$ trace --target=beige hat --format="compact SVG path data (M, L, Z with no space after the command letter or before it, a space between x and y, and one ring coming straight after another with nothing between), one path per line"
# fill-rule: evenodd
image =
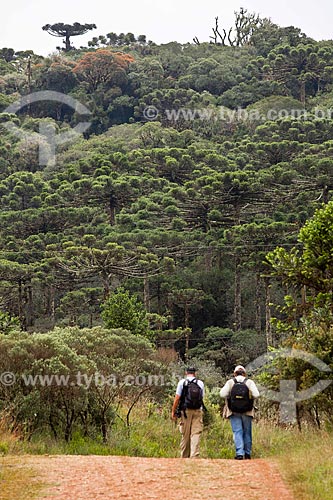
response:
M241 371L245 373L246 373L246 369L241 365L237 365L234 370L234 373L236 373L239 371L240 373Z

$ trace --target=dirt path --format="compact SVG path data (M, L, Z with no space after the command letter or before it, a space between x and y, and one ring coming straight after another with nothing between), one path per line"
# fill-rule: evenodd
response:
M59 500L96 500L100 499L157 500L173 500L177 498L226 500L294 500L293 496L284 484L275 462L260 459L248 461L220 460L202 459L194 460L122 457L108 456L25 456L19 467L27 467L35 472L35 480L45 483L38 499ZM7 458L7 465L15 467L15 457Z

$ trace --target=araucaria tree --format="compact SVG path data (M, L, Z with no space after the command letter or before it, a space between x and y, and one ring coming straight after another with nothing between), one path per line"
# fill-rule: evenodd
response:
M63 50L68 53L73 47L71 46L70 39L73 36L77 36L82 35L93 29L97 29L95 24L81 24L76 21L73 25L69 24L59 23L51 24L47 24L41 28L48 32L51 36L62 37L64 38L65 49Z

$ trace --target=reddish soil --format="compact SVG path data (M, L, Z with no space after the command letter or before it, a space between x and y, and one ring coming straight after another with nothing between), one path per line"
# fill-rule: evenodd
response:
M188 498L192 500L202 499L229 500L294 500L293 496L284 483L275 462L261 459L247 461L200 459L169 459L104 456L24 456L24 467L34 470L35 480L44 482L44 486L38 498L52 500L85 500L108 499L168 500Z

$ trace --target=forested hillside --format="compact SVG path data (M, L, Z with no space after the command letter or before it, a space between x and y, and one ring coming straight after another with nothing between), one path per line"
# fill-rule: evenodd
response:
M107 495L113 489L114 463L119 463L120 493L129 496L126 479L135 468L140 488L157 488L149 465L143 467L139 457L129 468L127 460L98 461L96 454L172 458L176 471L180 434L169 418L175 419L175 390L187 364L192 364L205 385L201 458L234 458L233 432L223 413L220 389L239 363L259 387L260 397L255 406L253 459L274 456L298 499L332 499L333 324L333 40L315 41L294 26L281 27L241 8L231 28L216 18L205 42L194 35L191 43L156 44L140 34L99 33L80 49L80 35L99 29L93 24L46 24L39 29L54 38L55 51L46 57L28 50L0 49L0 455L26 455L5 461L9 467L0 467L0 486L6 498L25 497L38 488L36 473L24 469L28 454L73 455L80 474L74 477L59 458L59 476L45 474L47 485L55 484L58 495L68 476L72 494L87 496L88 483ZM271 471L266 460L252 461L256 483L271 486ZM208 491L228 490L222 473L217 484L204 471ZM81 455L95 455L86 472ZM275 491L282 498L286 492L283 486ZM235 483L232 492L244 487Z
M289 289L274 277L265 255L279 246L287 250L302 246L297 237L302 226L331 197L333 156L333 41L314 41L295 27L283 28L263 19L231 44L214 32L211 43L195 42L183 45L173 42L159 46L144 37L112 33L93 38L86 48L74 49L69 45L47 57L6 48L0 49L0 205L0 308L4 333L19 321L23 330L45 332L56 326L92 327L101 324L101 302L120 286L137 296L149 313L148 317L157 345L173 347L182 354L190 347L197 356L204 352L227 372L239 355L236 339L247 339L247 360L279 341L282 334L271 324L271 316L279 314L270 303L281 304ZM17 112L8 113L8 107L22 96L46 90L59 92L75 99L88 108L90 126L81 139L57 147L55 162L40 162L38 130L50 128L60 134L83 121L81 116L64 102L32 102ZM9 130L8 122L30 134L20 138ZM301 286L296 285L293 298L301 297ZM226 362L223 345L233 352Z

